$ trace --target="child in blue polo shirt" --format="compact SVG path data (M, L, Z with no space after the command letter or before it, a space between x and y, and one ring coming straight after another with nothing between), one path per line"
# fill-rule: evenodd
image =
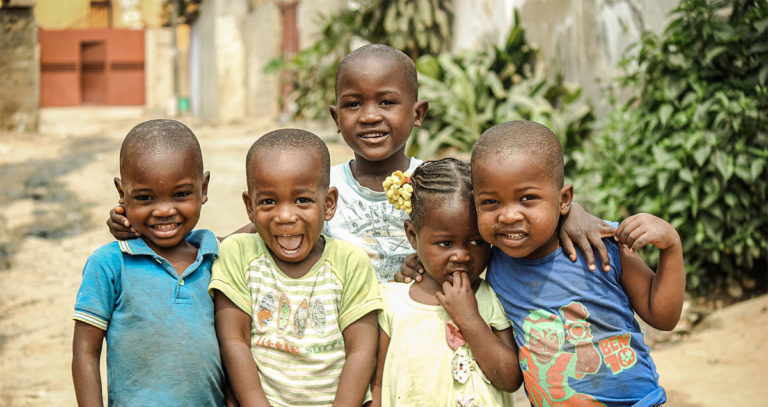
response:
M196 406L222 406L226 403L223 392L224 376L214 326L213 303L207 289L210 280L212 263L218 252L218 240L209 230L193 230L199 218L202 204L206 203L209 173L204 171L201 151L196 137L188 127L174 120L152 120L138 125L130 131L123 142L120 153L120 177L113 180L132 226L141 234L139 238L105 244L87 259L75 306L72 373L78 405L102 405L102 393L99 362L104 337L107 341L108 405Z

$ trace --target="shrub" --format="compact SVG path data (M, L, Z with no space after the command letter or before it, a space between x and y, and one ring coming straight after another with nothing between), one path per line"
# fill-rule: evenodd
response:
M514 25L508 35L503 47L494 46L479 52L468 52L455 56L445 53L435 56L424 55L416 62L419 73L420 97L429 100L430 109L423 126L424 130L410 139L408 153L425 158L434 156L440 149L451 148L468 153L481 133L496 124L506 121L520 119L532 120L546 125L557 134L564 148L575 149L580 147L584 139L590 134L593 118L591 109L588 105L578 102L580 87L565 83L561 75L555 73L551 78L541 62L538 48L527 43L524 29L519 25L519 17L516 11ZM566 168L571 167L568 159Z
M327 17L322 30L322 37L316 42L289 59L279 58L272 60L264 70L269 73L283 71L293 90L283 103L298 117L314 119L325 115L329 104L335 101L334 88L336 68L341 59L349 53L354 39L365 42L387 44L404 52L415 59L423 54L438 53L450 46L452 39L453 3L449 0L363 0L356 3L356 8L343 10Z
M581 201L590 203L594 212L610 218L638 212L649 212L670 220L682 237L687 264L689 287L700 290L707 289L726 281L765 279L768 254L768 219L766 162L768 158L768 21L768 6L765 1L682 0L674 13L674 18L661 36L644 33L635 57L625 58L622 85L633 90L638 96L621 105L615 105L608 121L589 148L589 154L578 155L580 174L577 180L577 193L582 186L587 193L578 195Z

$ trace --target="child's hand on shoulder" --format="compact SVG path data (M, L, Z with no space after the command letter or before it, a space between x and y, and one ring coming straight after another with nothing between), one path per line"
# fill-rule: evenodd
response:
M625 245L631 250L635 251L647 245L652 244L660 250L665 250L676 245L681 245L680 237L674 227L663 219L647 213L640 213L629 217L622 222L617 228L615 238L621 244Z
M466 272L455 272L453 275L453 283L447 282L443 282L443 291L436 294L437 298L439 302L447 312L453 322L461 328L471 319L476 317L480 317L473 287Z
M407 255L398 272L394 276L394 281L399 282L409 283L412 281L420 282L422 279L422 275L425 271L420 261L419 261L417 253L412 253Z
M140 236L136 230L131 226L129 221L125 215L125 208L121 205L117 205L110 210L110 215L107 221L107 225L111 234L118 240L126 240L136 238Z

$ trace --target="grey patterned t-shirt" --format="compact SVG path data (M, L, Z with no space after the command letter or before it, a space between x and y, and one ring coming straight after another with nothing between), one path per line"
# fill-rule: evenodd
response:
M339 197L335 216L325 224L323 234L352 242L364 248L370 257L379 282L391 281L407 255L414 252L407 239L403 227L403 222L408 216L406 212L397 209L387 201L385 193L372 190L362 186L354 179L350 166L351 161L331 167L330 184L339 190ZM422 161L412 157L407 171L411 173Z

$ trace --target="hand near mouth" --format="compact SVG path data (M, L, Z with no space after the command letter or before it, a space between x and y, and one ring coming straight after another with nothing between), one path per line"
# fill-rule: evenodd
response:
M466 272L461 271L452 273L452 282L443 282L443 291L436 294L438 301L446 311L451 319L460 329L468 324L473 320L477 318L482 319L479 313L474 290Z

